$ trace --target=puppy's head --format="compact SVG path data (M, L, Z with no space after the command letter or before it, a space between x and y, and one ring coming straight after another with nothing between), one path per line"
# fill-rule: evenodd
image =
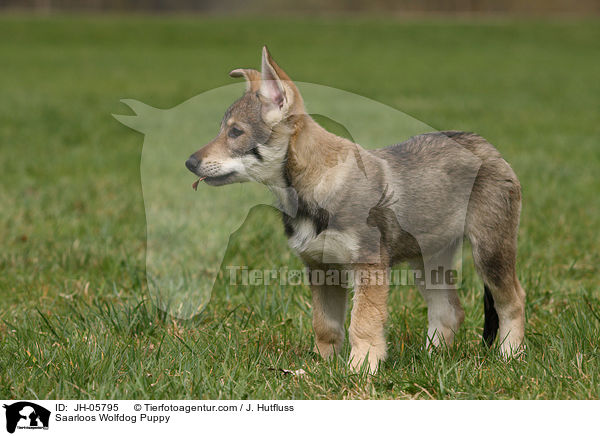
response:
M216 186L238 182L255 181L267 184L280 184L282 176L290 137L293 131L293 116L304 114L304 106L299 91L287 75L272 59L266 47L263 47L261 72L250 69L236 69L229 73L233 77L244 77L247 85L245 94L229 107L222 120L219 133L216 138L190 156L186 163L187 168L207 183Z

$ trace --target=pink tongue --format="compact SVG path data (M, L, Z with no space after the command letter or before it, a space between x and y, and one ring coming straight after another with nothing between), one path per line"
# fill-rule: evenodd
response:
M202 177L197 180L192 184L192 187L196 192L198 187L199 182L205 179L205 177Z

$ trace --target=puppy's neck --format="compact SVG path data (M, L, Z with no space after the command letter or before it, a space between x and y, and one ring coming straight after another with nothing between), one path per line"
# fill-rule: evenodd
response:
M348 188L346 181L350 172L360 160L360 147L348 140L337 136L327 131L317 123L309 115L305 114L291 116L285 124L281 124L274 129L274 138L285 143L287 155L283 164L281 180L267 185L277 199L281 210L288 215L294 217L301 204L305 209L316 210L334 208L341 189Z
M357 146L344 138L339 137L327 131L316 122L308 114L296 116L293 125L293 130L289 141L287 158L285 168L286 182L297 191L298 196L309 202L323 203L324 197L335 194L335 189L345 177L348 159L352 158Z

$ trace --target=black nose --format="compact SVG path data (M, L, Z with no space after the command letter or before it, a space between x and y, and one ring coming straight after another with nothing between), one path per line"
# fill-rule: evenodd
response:
M186 160L185 164L188 169L192 172L195 172L199 164L199 160L193 155Z

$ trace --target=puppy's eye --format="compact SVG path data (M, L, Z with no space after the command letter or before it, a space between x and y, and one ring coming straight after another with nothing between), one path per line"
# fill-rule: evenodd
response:
M229 130L228 135L231 138L236 138L243 134L245 132L235 127L233 127Z

